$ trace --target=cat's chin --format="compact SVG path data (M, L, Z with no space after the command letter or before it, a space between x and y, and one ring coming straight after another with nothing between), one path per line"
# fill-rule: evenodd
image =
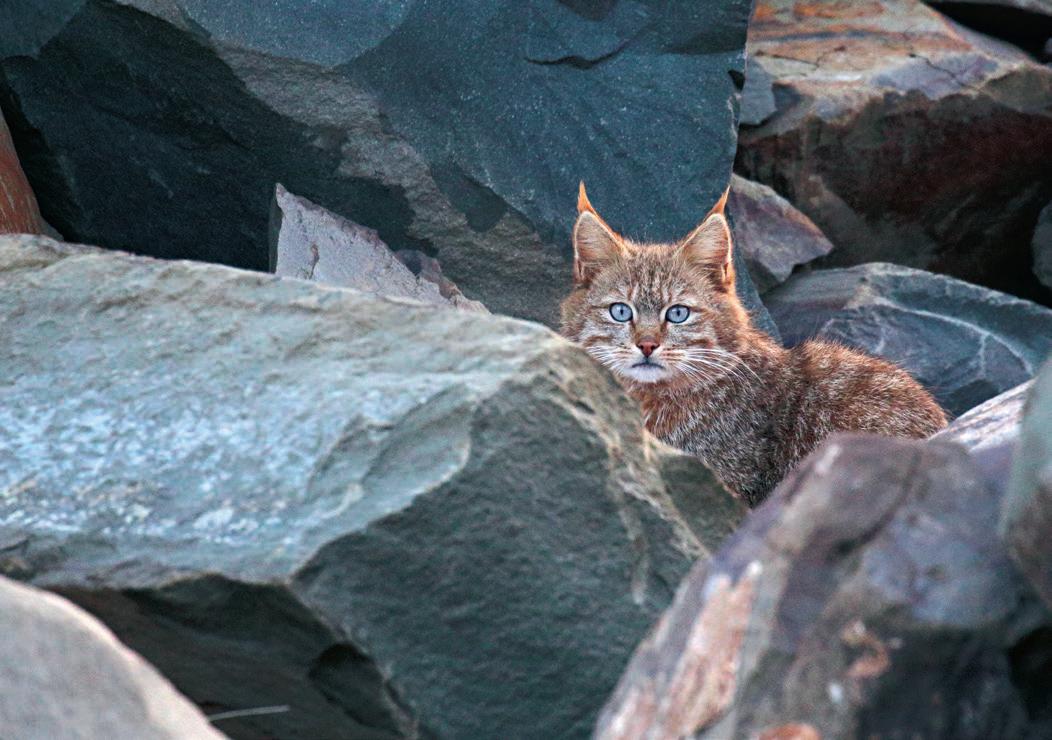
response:
M663 366L652 364L638 364L620 370L620 372L625 378L638 383L649 384L667 380L671 375L669 369Z

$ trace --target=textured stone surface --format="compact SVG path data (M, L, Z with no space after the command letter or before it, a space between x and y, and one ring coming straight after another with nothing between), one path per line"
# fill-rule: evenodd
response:
M0 233L44 233L44 225L39 212L36 199L21 167L4 118L0 112Z
M735 246L740 249L758 291L762 294L781 283L791 275L794 268L826 255L833 250L833 246L819 229L805 216L770 188L735 175L732 180L726 211L732 223Z
M24 0L7 6L0 32L0 97L48 219L70 239L166 257L194 258L265 270L268 208L275 183L374 230L391 249L420 249L438 258L450 279L494 311L550 321L570 282L571 230L578 179L585 179L596 202L648 240L678 238L692 229L723 191L731 169L736 139L737 86L741 83L750 0L687 3L557 0L452 0L438 4L412 0L279 0L214 3L209 0Z
M796 275L764 298L788 346L815 336L840 341L883 357L909 370L953 415L959 415L990 398L1030 379L1052 351L1052 310L1029 302L947 277L903 267L876 263L844 269L822 270Z
M710 561L697 565L681 587L674 602L637 651L597 724L597 739L696 737L701 739L910 737L972 739L1048 736L1047 681L1050 616L1031 595L990 523L996 519L1002 493L984 483L982 474L959 446L941 443L844 436L831 438L756 511Z
M4 627L0 645L0 735L21 740L52 740L56 738L140 738L147 740L198 738L221 738L201 713L140 657L119 643L99 622L63 598L0 578L0 620Z
M964 446L972 452L1004 445L1014 446L1018 438L1023 415L1024 402L1033 381L1019 385L986 401L965 413L954 421L945 429L932 436L936 440L955 442Z
M951 0L947 2L939 0L929 0L928 4L951 18L980 32L994 36L1019 46L1046 62L1051 55L1043 48L1052 38L1052 0Z
M236 737L507 737L507 727L524 737L584 736L634 646L667 603L690 563L730 531L742 509L715 490L703 466L646 436L634 405L584 353L542 326L516 320L429 306L199 263L157 261L23 237L0 240L0 308L6 380L0 390L0 572L62 593L93 613L209 712L288 704L290 712L226 721L222 729ZM691 494L724 500L728 521L686 524L672 502ZM689 489L671 493L661 471L673 467L669 480Z
M770 185L813 220L837 247L828 260L833 267L881 260L930 269L1014 293L1046 297L1031 274L1028 243L1036 216L1052 194L1052 71L1014 48L976 35L915 0L867 0L863 2L798 2L794 0L759 0L749 35L749 52L772 77L778 111L758 127L742 127L736 170L749 178Z
M1052 489L1052 363L1048 363L1035 382L1027 400L1018 453L1015 458L1001 521L1001 529L1019 566L1048 605L1052 607Z
M1033 257L1033 270L1035 275L1044 286L1052 289L1052 201L1041 212L1031 241Z

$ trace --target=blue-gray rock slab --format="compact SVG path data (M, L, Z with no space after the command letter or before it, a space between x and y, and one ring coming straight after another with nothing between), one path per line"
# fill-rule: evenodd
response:
M91 611L209 712L288 704L286 713L230 720L222 728L234 737L583 737L630 653L694 559L715 548L744 512L698 463L644 434L638 411L610 376L578 349L541 325L199 263L162 261L28 237L0 238L0 322L5 368L0 390L0 573L60 592ZM686 522L672 501L689 495L712 498L708 521Z
M1052 310L1034 303L941 275L889 264L873 263L842 269L819 270L795 275L764 298L788 346L814 337L841 342L892 361L909 371L954 415L958 415L999 394L1031 379L1052 351Z
M140 738L144 740L183 740L187 738L219 740L223 737L189 701L143 659L121 644L105 626L81 609L61 597L0 577L0 617L5 629L0 648L0 737L24 740L50 740L54 738Z
M46 216L67 238L157 256L205 260L262 270L267 267L267 211L274 182L376 232L392 250L419 249L435 257L466 295L498 312L550 321L570 281L570 236L577 183L583 178L612 221L646 240L667 240L685 235L719 198L729 177L736 144L738 102L751 0L721 0L703 3L466 0L432 3L417 0L217 3L204 0L26 0L7 10L0 32L0 94L30 181L36 188Z
M1008 485L1008 494L1002 508L1000 528L1018 565L1048 606L1052 608L1052 546L1049 535L1052 530L1052 361L1044 367L1027 396L1018 453L1015 457Z

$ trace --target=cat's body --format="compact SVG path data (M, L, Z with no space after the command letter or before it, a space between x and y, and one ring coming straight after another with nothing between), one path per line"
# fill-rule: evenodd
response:
M786 350L752 325L734 290L730 234L719 203L703 224L679 244L639 245L617 236L592 209L582 188L574 233L575 289L562 305L562 332L611 369L642 408L648 429L668 443L698 456L732 489L753 505L762 500L795 464L832 431L860 431L890 436L925 437L946 426L946 415L929 394L904 371L886 362L834 344L811 341Z

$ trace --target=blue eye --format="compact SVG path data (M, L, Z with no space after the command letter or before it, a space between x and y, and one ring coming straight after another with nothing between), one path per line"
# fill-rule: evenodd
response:
M688 307L681 305L675 305L668 308L666 312L666 320L672 323L683 323L690 316L690 310Z
M615 321L623 323L630 321L633 315L631 307L624 303L620 302L618 302L611 304L609 311L611 316Z

